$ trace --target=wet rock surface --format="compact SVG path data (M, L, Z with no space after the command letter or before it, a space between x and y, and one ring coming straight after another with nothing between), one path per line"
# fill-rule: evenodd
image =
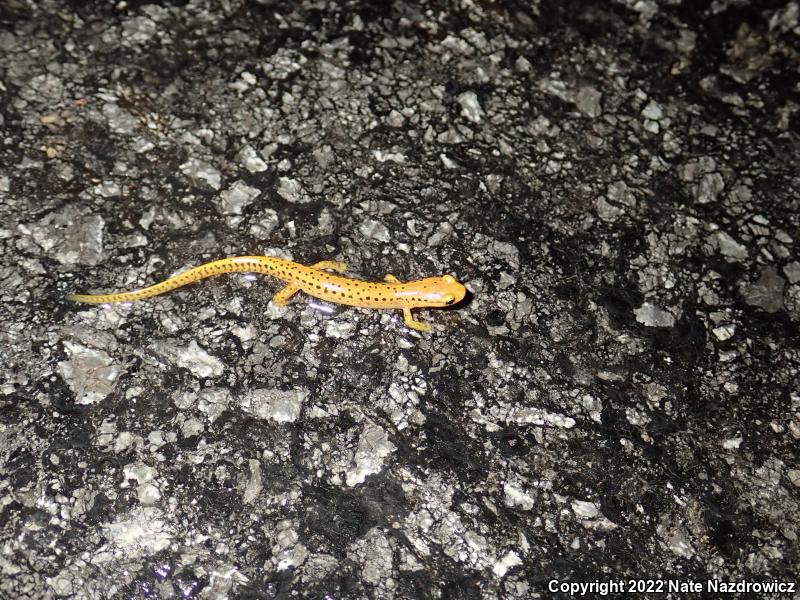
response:
M637 579L789 581L800 571L800 387L800 311L798 121L800 66L798 3L681 2L392 4L299 2L63 3L47 1L0 6L0 353L0 573L0 596L9 598L546 597L549 583ZM139 304L104 307L69 304L68 292L131 290L203 262L237 254L272 254L300 261L344 260L355 277L455 275L472 293L457 310L417 312L435 327L430 336L408 331L398 312L345 308L301 297L282 309L269 302L281 282L245 275L220 276Z

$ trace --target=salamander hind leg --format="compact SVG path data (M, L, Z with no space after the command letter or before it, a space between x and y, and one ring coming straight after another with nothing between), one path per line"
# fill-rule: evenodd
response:
M289 284L284 287L273 296L272 300L275 305L281 307L285 307L291 297L296 293L300 291L300 287L293 284Z
M401 283L394 275L390 274L386 274L384 277L384 281L386 281L392 283Z
M428 333L432 332L432 328L430 324L420 322L413 319L410 308L403 308L404 321L407 326L415 330Z
M309 266L312 268L321 270L324 269L329 269L339 273L344 273L347 269L347 263L341 261L323 260Z

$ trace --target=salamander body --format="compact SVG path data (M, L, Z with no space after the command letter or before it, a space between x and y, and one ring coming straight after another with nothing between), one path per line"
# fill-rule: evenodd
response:
M406 326L416 330L427 332L431 331L431 326L413 319L410 309L423 308L437 308L450 306L464 299L466 291L463 285L450 275L430 277L402 283L392 275L386 275L383 282L373 282L350 278L340 274L346 272L346 263L326 260L307 266L281 258L264 256L237 256L210 262L173 276L161 282L135 291L106 294L72 294L67 299L77 302L99 304L136 301L160 295L175 289L215 275L239 272L251 272L269 275L285 281L287 285L272 297L276 305L284 307L292 295L300 291L320 299L346 305L369 308L402 309Z

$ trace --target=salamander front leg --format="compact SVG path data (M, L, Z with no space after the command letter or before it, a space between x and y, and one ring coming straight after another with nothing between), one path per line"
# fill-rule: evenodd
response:
M395 276L390 274L386 274L383 280L391 283L401 283Z
M277 306L281 307L285 307L291 297L300 290L300 287L293 284L289 284L276 293L273 297L273 303Z
M403 308L404 321L407 326L415 330L428 333L432 332L432 328L430 324L420 322L413 319L410 308Z
M347 263L341 261L323 260L309 266L312 268L321 270L324 269L329 269L339 273L344 273L347 269Z

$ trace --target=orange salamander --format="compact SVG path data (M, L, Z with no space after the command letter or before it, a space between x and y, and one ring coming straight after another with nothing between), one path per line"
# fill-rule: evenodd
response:
M273 296L273 302L281 307L286 305L291 296L300 291L320 299L341 304L365 308L402 309L405 323L409 327L418 331L431 332L431 325L414 320L410 310L418 308L438 308L450 306L462 300L466 291L463 285L450 275L430 277L402 283L392 275L386 275L383 282L373 282L354 279L327 272L324 268L343 274L346 270L346 263L326 260L307 266L281 258L265 256L237 256L209 262L173 276L159 283L135 291L106 294L74 294L67 297L71 301L94 304L129 302L153 297L206 278L221 274L239 272L252 272L266 274L285 281L287 285Z

